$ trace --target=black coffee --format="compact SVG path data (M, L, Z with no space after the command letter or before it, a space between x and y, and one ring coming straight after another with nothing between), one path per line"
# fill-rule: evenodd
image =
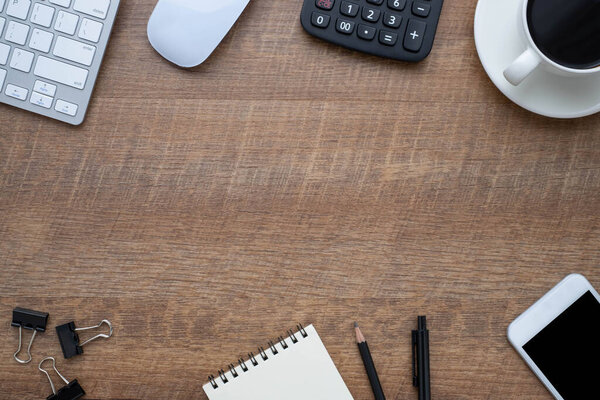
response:
M527 19L531 35L538 48L551 60L566 67L578 69L587 69L600 66L600 0L529 0L527 12Z

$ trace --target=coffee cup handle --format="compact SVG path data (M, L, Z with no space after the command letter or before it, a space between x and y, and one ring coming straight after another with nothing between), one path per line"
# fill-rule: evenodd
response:
M512 85L517 86L539 66L541 62L540 56L530 47L525 51L508 67L504 71L504 76Z

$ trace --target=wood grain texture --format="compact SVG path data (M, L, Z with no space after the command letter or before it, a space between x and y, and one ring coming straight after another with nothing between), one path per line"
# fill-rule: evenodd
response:
M111 340L88 345L85 355L69 361L58 358L59 369L69 378L77 377L92 399L206 399L200 388L208 375L298 323L314 323L356 400L373 396L353 339L352 321L358 320L368 339L388 398L398 400L417 398L411 385L409 335L418 314L428 314L431 328L433 396L435 400L552 398L507 343L505 331L509 322L569 272L581 272L600 288L600 115L573 121L558 121L537 116L515 106L498 92L480 66L471 34L475 0L446 0L433 54L421 64L409 65L357 54L306 36L299 24L300 0L274 2L255 0L207 64L187 72L165 63L149 46L144 33L154 0L125 0L122 6L85 124L75 128L5 106L0 107L0 391L4 399L41 399L49 394L49 385L33 363L23 367L12 361L18 331L10 327L11 309L18 306L49 311L51 330L35 339L33 358L61 354L53 327L73 319L83 326L108 318L116 327Z

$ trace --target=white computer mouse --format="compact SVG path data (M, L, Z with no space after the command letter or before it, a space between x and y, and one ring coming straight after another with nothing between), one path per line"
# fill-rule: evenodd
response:
M159 0L149 20L147 32L150 43L158 53L171 62L179 66L188 68L196 66L204 62L216 48L230 30L246 7L250 0Z

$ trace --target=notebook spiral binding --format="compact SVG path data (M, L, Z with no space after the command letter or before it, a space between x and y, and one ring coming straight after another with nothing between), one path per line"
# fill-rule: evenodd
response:
M238 367L233 364L229 364L227 368L232 377L236 378L249 370L249 367L258 366L257 356L266 362L269 358L263 346L258 348L258 354L256 355L252 352L248 353L248 358L247 362L240 358L238 360ZM286 338L279 336L276 341L269 340L267 349L271 350L272 355L277 356L281 351L276 348L275 344L278 342L283 350L288 349L290 345L286 342ZM300 341L296 335L299 334L303 338L309 337L302 324L297 324L297 333L295 334L292 329L287 330L288 338L293 346ZM218 372L218 378L213 375L209 375L209 381L213 389L217 389L219 386L218 380L221 379L222 384L226 384L230 381L227 377L226 373L224 369L220 369ZM239 367L240 372L235 368Z

